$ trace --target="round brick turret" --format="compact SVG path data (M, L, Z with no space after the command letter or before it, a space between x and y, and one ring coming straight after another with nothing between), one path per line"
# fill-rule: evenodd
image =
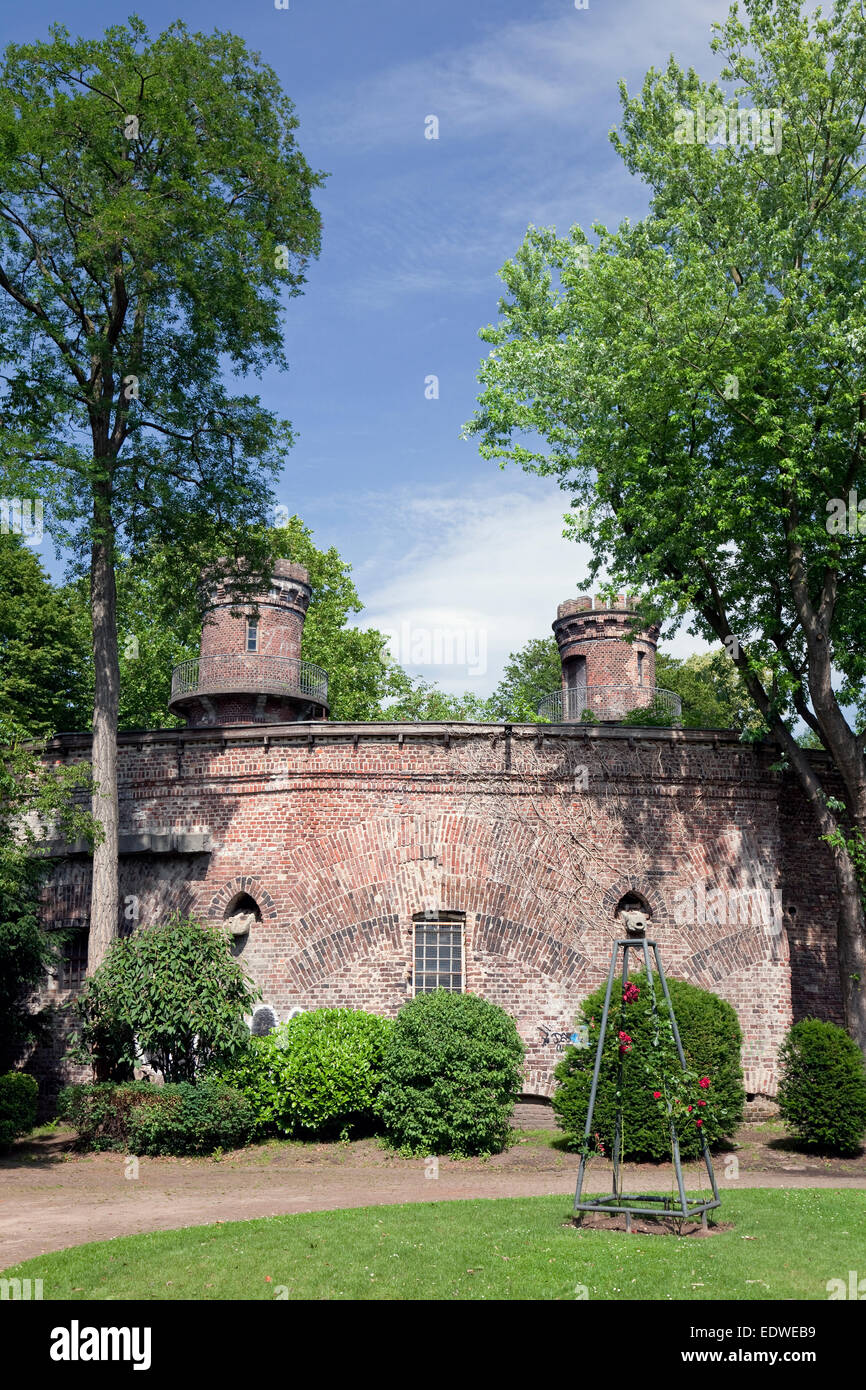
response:
M631 642L624 640L632 631L636 611L631 596L619 595L609 605L597 596L583 595L559 604L553 628L562 664L562 686L564 691L577 685L628 687L655 687L655 659L659 630L658 624L643 632Z
M539 706L539 714L555 723L588 720L616 722L642 708L653 711L652 719L661 705L677 720L680 714L679 697L655 688L655 656L660 627L655 624L632 637L636 612L633 596L618 595L609 603L585 594L559 604L553 628L562 664L562 688L544 697Z
M327 718L327 678L323 670L300 659L304 620L312 594L307 570L301 565L282 559L275 561L270 590L240 600L225 579L225 568L204 576L202 586L204 617L199 659L182 663L173 672L170 710L185 716L190 726L291 722Z

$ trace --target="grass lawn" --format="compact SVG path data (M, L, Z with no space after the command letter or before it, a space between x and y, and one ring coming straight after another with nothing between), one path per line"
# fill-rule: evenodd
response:
M734 1228L702 1239L575 1230L571 1225L568 1197L454 1201L292 1215L127 1237L44 1255L4 1271L4 1277L42 1278L44 1299L151 1300L396 1299L541 1299L704 1300L827 1299L826 1281L866 1268L866 1190L768 1190L725 1191L718 1218Z

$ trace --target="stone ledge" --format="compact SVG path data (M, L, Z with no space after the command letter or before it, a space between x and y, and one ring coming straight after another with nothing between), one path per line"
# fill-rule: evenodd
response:
M119 837L119 855L152 854L196 854L212 852L213 846L212 836L207 833L191 833L165 831L150 833L122 833ZM46 842L42 851L49 859L73 856L91 856L92 850L86 839L80 839L72 842L60 839Z

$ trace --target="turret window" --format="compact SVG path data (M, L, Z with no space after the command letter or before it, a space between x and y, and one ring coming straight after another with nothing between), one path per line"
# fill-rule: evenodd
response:
M247 622L246 652L256 652L259 650L258 643L258 624L253 622Z

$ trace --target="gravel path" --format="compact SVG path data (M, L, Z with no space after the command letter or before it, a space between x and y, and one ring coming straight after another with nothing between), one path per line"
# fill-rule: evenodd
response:
M436 1177L430 1160L408 1160L384 1152L371 1140L344 1145L269 1145L214 1159L139 1159L137 1165L120 1154L77 1155L70 1153L68 1137L57 1135L20 1144L0 1162L0 1268L55 1249L136 1233L304 1211L413 1202L561 1194L566 1205L573 1193L579 1159L530 1137L490 1160L439 1161ZM720 1188L866 1187L862 1163L832 1165L785 1154L786 1166L766 1170L742 1164L737 1178L725 1177L726 1155L715 1161ZM633 1191L670 1189L671 1168L627 1165L626 1181ZM588 1191L610 1190L608 1166L597 1162L590 1166ZM705 1172L695 1165L686 1167L686 1184L695 1191L706 1184Z

